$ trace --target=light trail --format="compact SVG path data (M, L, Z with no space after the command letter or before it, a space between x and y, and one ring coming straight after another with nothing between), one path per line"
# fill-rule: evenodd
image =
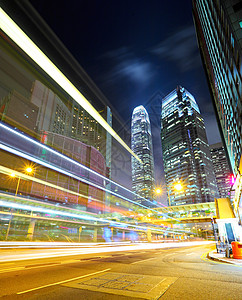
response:
M20 209L28 211L35 212L45 213L53 215L58 215L66 217L74 218L82 220L93 221L104 222L102 223L110 224L110 226L121 228L129 230L132 228L142 231L146 231L149 229L153 232L162 233L166 232L178 234L178 233L182 233L186 232L180 229L178 230L167 230L171 228L165 226L165 228L156 228L150 226L150 224L145 226L132 224L132 223L125 222L121 222L113 221L109 219L106 219L98 217L87 215L75 213L71 213L63 211L67 209L67 208L60 206L57 207L64 210L60 210L44 208L37 206L30 205L20 204L14 202L4 201L0 200L0 206L7 207L13 209ZM36 201L34 202L38 205L47 205L47 203L39 202L40 201ZM17 196L11 196L15 201L16 197ZM56 220L55 218L55 221L60 221L60 220ZM61 221L66 221L62 219L61 220ZM3 195L6 196L6 194Z
M11 212L0 211L0 215L4 215L12 217L22 218L29 219L43 220L51 222L61 222L62 224L65 223L73 224L81 226L94 226L93 224L89 223L84 223L80 221L74 221L67 219L60 219L48 217L41 216L30 214L29 215L17 213Z
M55 185L46 181L28 175L14 170L3 166L0 166L0 173L8 175L14 172L16 176L16 177L20 177L21 179L28 180L38 183L42 185L45 185L61 191L78 196L88 199L88 196L78 193L68 189L64 188L60 186ZM95 198L91 198L94 200L92 201L100 202L102 202L101 201ZM0 147L1 149L1 145ZM38 202L37 200L36 202Z
M76 165L85 170L104 180L104 181L114 185L130 193L135 196L137 196L142 199L154 205L153 202L139 195L119 184L104 176L93 170L74 160L35 140L11 128L4 123L0 122L0 127L4 130L6 130L17 136L22 138L38 147L46 150L50 152L64 160ZM66 171L42 160L38 158L32 156L12 147L12 146L7 145L0 141L0 148L15 155L20 156L34 162L56 171L61 172L66 175L74 178L87 184L93 185L93 186L108 192L116 196L118 195L111 190L98 185L97 187L94 183L72 173ZM149 207L142 205L137 202L133 201L133 203L149 210ZM129 202L132 202L131 198ZM128 198L123 199L127 200ZM159 207L161 206L155 205Z
M172 233L176 233L182 232L181 230L177 231L168 231L162 228L162 229L152 227L130 224L132 223L120 222L114 221L102 218L94 217L83 215L72 213L65 212L57 210L50 209L33 206L29 205L14 203L4 201L0 200L0 206L13 209L19 209L33 212L48 213L46 214L57 215L78 219L90 221L102 222L108 224L110 224L110 226L117 227L121 229L128 229L133 228L137 230L144 231L146 232L149 228L152 232L162 233L167 232ZM35 217L34 215L33 218Z
M86 180L81 177L74 175L71 173L63 170L52 165L50 165L40 160L36 159L17 150L8 147L4 145L0 144L0 150L1 148L4 150L32 161L41 165L45 166L58 172L66 175L70 177L74 178L87 184L95 187L111 194L117 197L136 205L149 210L154 211L158 213L159 212L151 208L145 206L130 199L110 190ZM12 172L6 174L10 174L13 172L29 180L35 181L48 186L53 185L49 183L36 178L8 168L1 166L0 169L0 173L2 169L3 170L7 170L7 169ZM59 189L68 191L73 194L80 195L80 196L82 195L77 193L69 191L63 188L57 188Z
M83 247L71 249L70 248L60 249L45 249L41 251L38 249L36 249L34 254L32 249L28 251L26 249L26 253L17 254L16 252L12 254L4 252L5 253L0 253L0 262L13 261L17 261L33 259L50 258L54 257L74 255L91 254L99 253L116 252L121 252L137 250L137 251L144 250L158 249L169 248L175 248L196 246L210 244L214 244L214 242L208 241L198 241L194 242L181 242L159 243L138 243L129 245L117 246L112 247L104 245L99 247Z
M48 206L55 210L57 207L55 204L52 204L47 202L43 202L36 200L35 200L28 198L20 197L12 195L9 195L5 193L0 193L0 198L6 198L6 199L10 204L9 199L15 202L16 204L16 200L29 202L31 203L27 206L31 205L36 205L40 207L42 206L44 207ZM68 207L64 207L59 205L58 204L58 209L61 209L65 211L67 210L72 211L70 214L74 211L76 213L80 215L84 213L87 215L96 216L97 214L89 212L83 211L81 211L78 209ZM64 219L59 219L47 217L38 216L34 216L35 217L34 218L43 220L44 219L51 221L64 222L76 224L83 224L77 221L73 221ZM32 218L33 218L33 216L16 213L4 212L3 210L0 214L8 215L12 215L17 217ZM169 227L164 224L162 229L164 233L165 232L177 233L177 231L169 231L170 227ZM110 220L106 220L112 223L114 222ZM125 224L127 225L129 223L123 223L123 222L120 224ZM124 227L128 230L127 226ZM98 220L101 220L99 216ZM127 216L131 218L133 217ZM87 225L91 225L93 224L89 224Z
M2 166L0 166L0 172L6 174L10 174L13 172L14 172L17 174L15 175L25 179L32 181L55 188L61 190L75 195L82 196L82 194L77 193L73 191L68 190L64 188L57 186L47 182L34 177L28 175L20 172L15 171L9 168ZM171 219L177 220L179 219L172 218ZM36 201L36 204L38 204L38 201ZM131 199L129 202L131 201L134 202ZM168 215L164 214L162 214L166 216ZM136 204L135 202L134 204ZM151 208L150 210L152 210ZM155 211L154 209L153 211ZM98 220L100 220L99 218ZM111 222L110 220L109 222Z

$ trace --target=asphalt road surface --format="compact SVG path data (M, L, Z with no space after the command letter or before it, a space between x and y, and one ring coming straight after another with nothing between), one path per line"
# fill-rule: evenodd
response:
M110 252L100 253L83 254L59 257L4 262L0 263L0 299L56 299L60 300L77 299L117 299L121 300L134 299L160 299L164 300L179 299L237 299L242 299L242 267L207 260L205 253L212 250L213 245L204 245L191 247L135 250L115 251L111 247ZM17 256L19 250L11 250L12 255L15 251Z

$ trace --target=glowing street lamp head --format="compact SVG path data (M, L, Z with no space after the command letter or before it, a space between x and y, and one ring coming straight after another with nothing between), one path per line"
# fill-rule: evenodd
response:
M26 170L27 173L32 173L33 169L31 167L27 167Z
M161 194L161 189L159 188L158 187L155 191L156 194Z
M16 174L13 172L9 175L14 178L15 176L16 178Z
M183 187L181 183L177 182L179 183L177 183L174 185L174 189L177 191L182 191Z

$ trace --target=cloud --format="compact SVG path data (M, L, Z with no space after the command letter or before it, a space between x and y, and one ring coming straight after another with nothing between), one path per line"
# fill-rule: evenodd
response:
M112 67L108 74L108 80L114 82L112 81L127 79L128 81L132 81L132 83L140 85L148 85L154 75L154 68L151 62L147 61L145 58L141 58L135 55L136 54L126 47L122 47L122 48L111 51L105 54L105 58L108 58L111 62Z
M196 39L195 30L193 26L189 26L175 33L164 40L156 46L151 50L152 53L158 56L162 59L167 59L176 63L183 73L184 72L193 69L201 65L199 53Z

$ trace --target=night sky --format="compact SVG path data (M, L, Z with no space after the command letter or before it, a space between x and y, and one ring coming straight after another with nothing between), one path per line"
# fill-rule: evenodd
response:
M151 97L158 91L165 96L175 88L178 84L183 86L195 96L205 122L209 143L214 143L220 141L210 96L198 49L192 15L192 5L190 0L181 1L151 0L106 1L91 0L87 1L77 0L64 1L32 0L30 1L45 20L117 110L125 121L130 120L133 108L141 104L145 106Z

